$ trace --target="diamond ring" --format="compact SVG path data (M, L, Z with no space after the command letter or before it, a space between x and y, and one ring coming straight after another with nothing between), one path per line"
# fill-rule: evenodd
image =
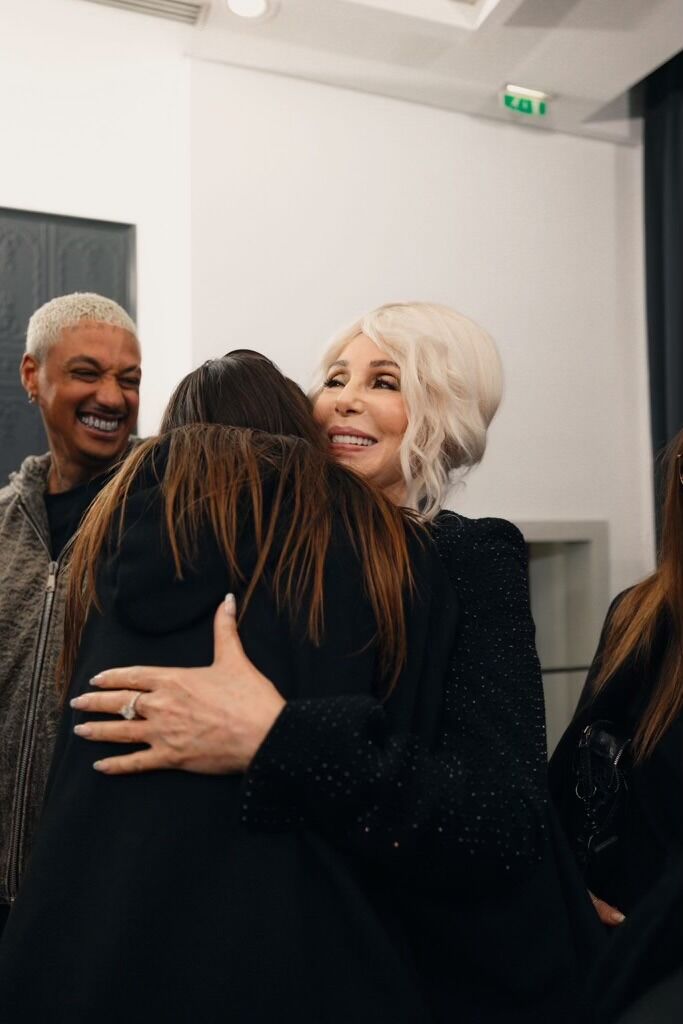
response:
M142 691L136 691L130 701L121 708L120 713L123 718L127 720L132 720L141 716L137 715L135 708L136 703L142 694Z

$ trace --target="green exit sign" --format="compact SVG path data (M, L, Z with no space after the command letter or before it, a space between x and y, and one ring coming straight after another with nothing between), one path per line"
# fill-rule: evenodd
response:
M503 102L505 107L519 114L534 117L543 117L547 115L549 107L548 95L539 91L508 86L503 93Z

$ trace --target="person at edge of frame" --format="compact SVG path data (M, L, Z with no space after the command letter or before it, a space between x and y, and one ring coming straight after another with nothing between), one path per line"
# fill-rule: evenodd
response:
M76 530L87 507L108 478L110 469L127 453L138 416L141 358L136 325L120 304L94 293L73 293L52 299L33 313L28 326L25 351L20 365L21 381L29 402L38 405L48 438L49 452L27 457L0 492L0 790L0 934L7 920L34 838L59 719L55 670L63 636L63 618L70 552Z

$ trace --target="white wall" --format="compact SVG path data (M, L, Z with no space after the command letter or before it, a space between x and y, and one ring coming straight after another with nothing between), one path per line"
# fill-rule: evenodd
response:
M189 183L189 62L182 58L183 30L172 23L71 0L0 0L0 206L131 223L137 225L138 315L144 362L140 428L144 432L154 429L172 386L191 365Z
M537 131L215 64L192 62L192 271L194 362L237 346L261 348L305 384L325 337L360 311L391 299L432 299L453 305L484 323L499 342L507 373L507 398L492 431L487 459L453 503L467 515L498 514L514 519L606 519L611 535L611 592L616 592L652 567L652 544L642 255L640 150Z

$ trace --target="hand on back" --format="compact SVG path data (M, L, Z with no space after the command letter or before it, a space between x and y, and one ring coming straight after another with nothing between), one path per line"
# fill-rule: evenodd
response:
M234 599L230 594L216 612L214 623L215 654L213 665L187 669L138 666L108 670L99 674L91 682L98 690L78 696L70 704L79 711L120 715L138 692L134 707L136 717L130 720L90 721L77 725L74 731L85 739L116 743L144 743L149 746L144 750L95 762L94 768L107 774L121 774L154 770L177 769L205 774L225 774L245 771L286 702L273 685L246 657L238 635Z

